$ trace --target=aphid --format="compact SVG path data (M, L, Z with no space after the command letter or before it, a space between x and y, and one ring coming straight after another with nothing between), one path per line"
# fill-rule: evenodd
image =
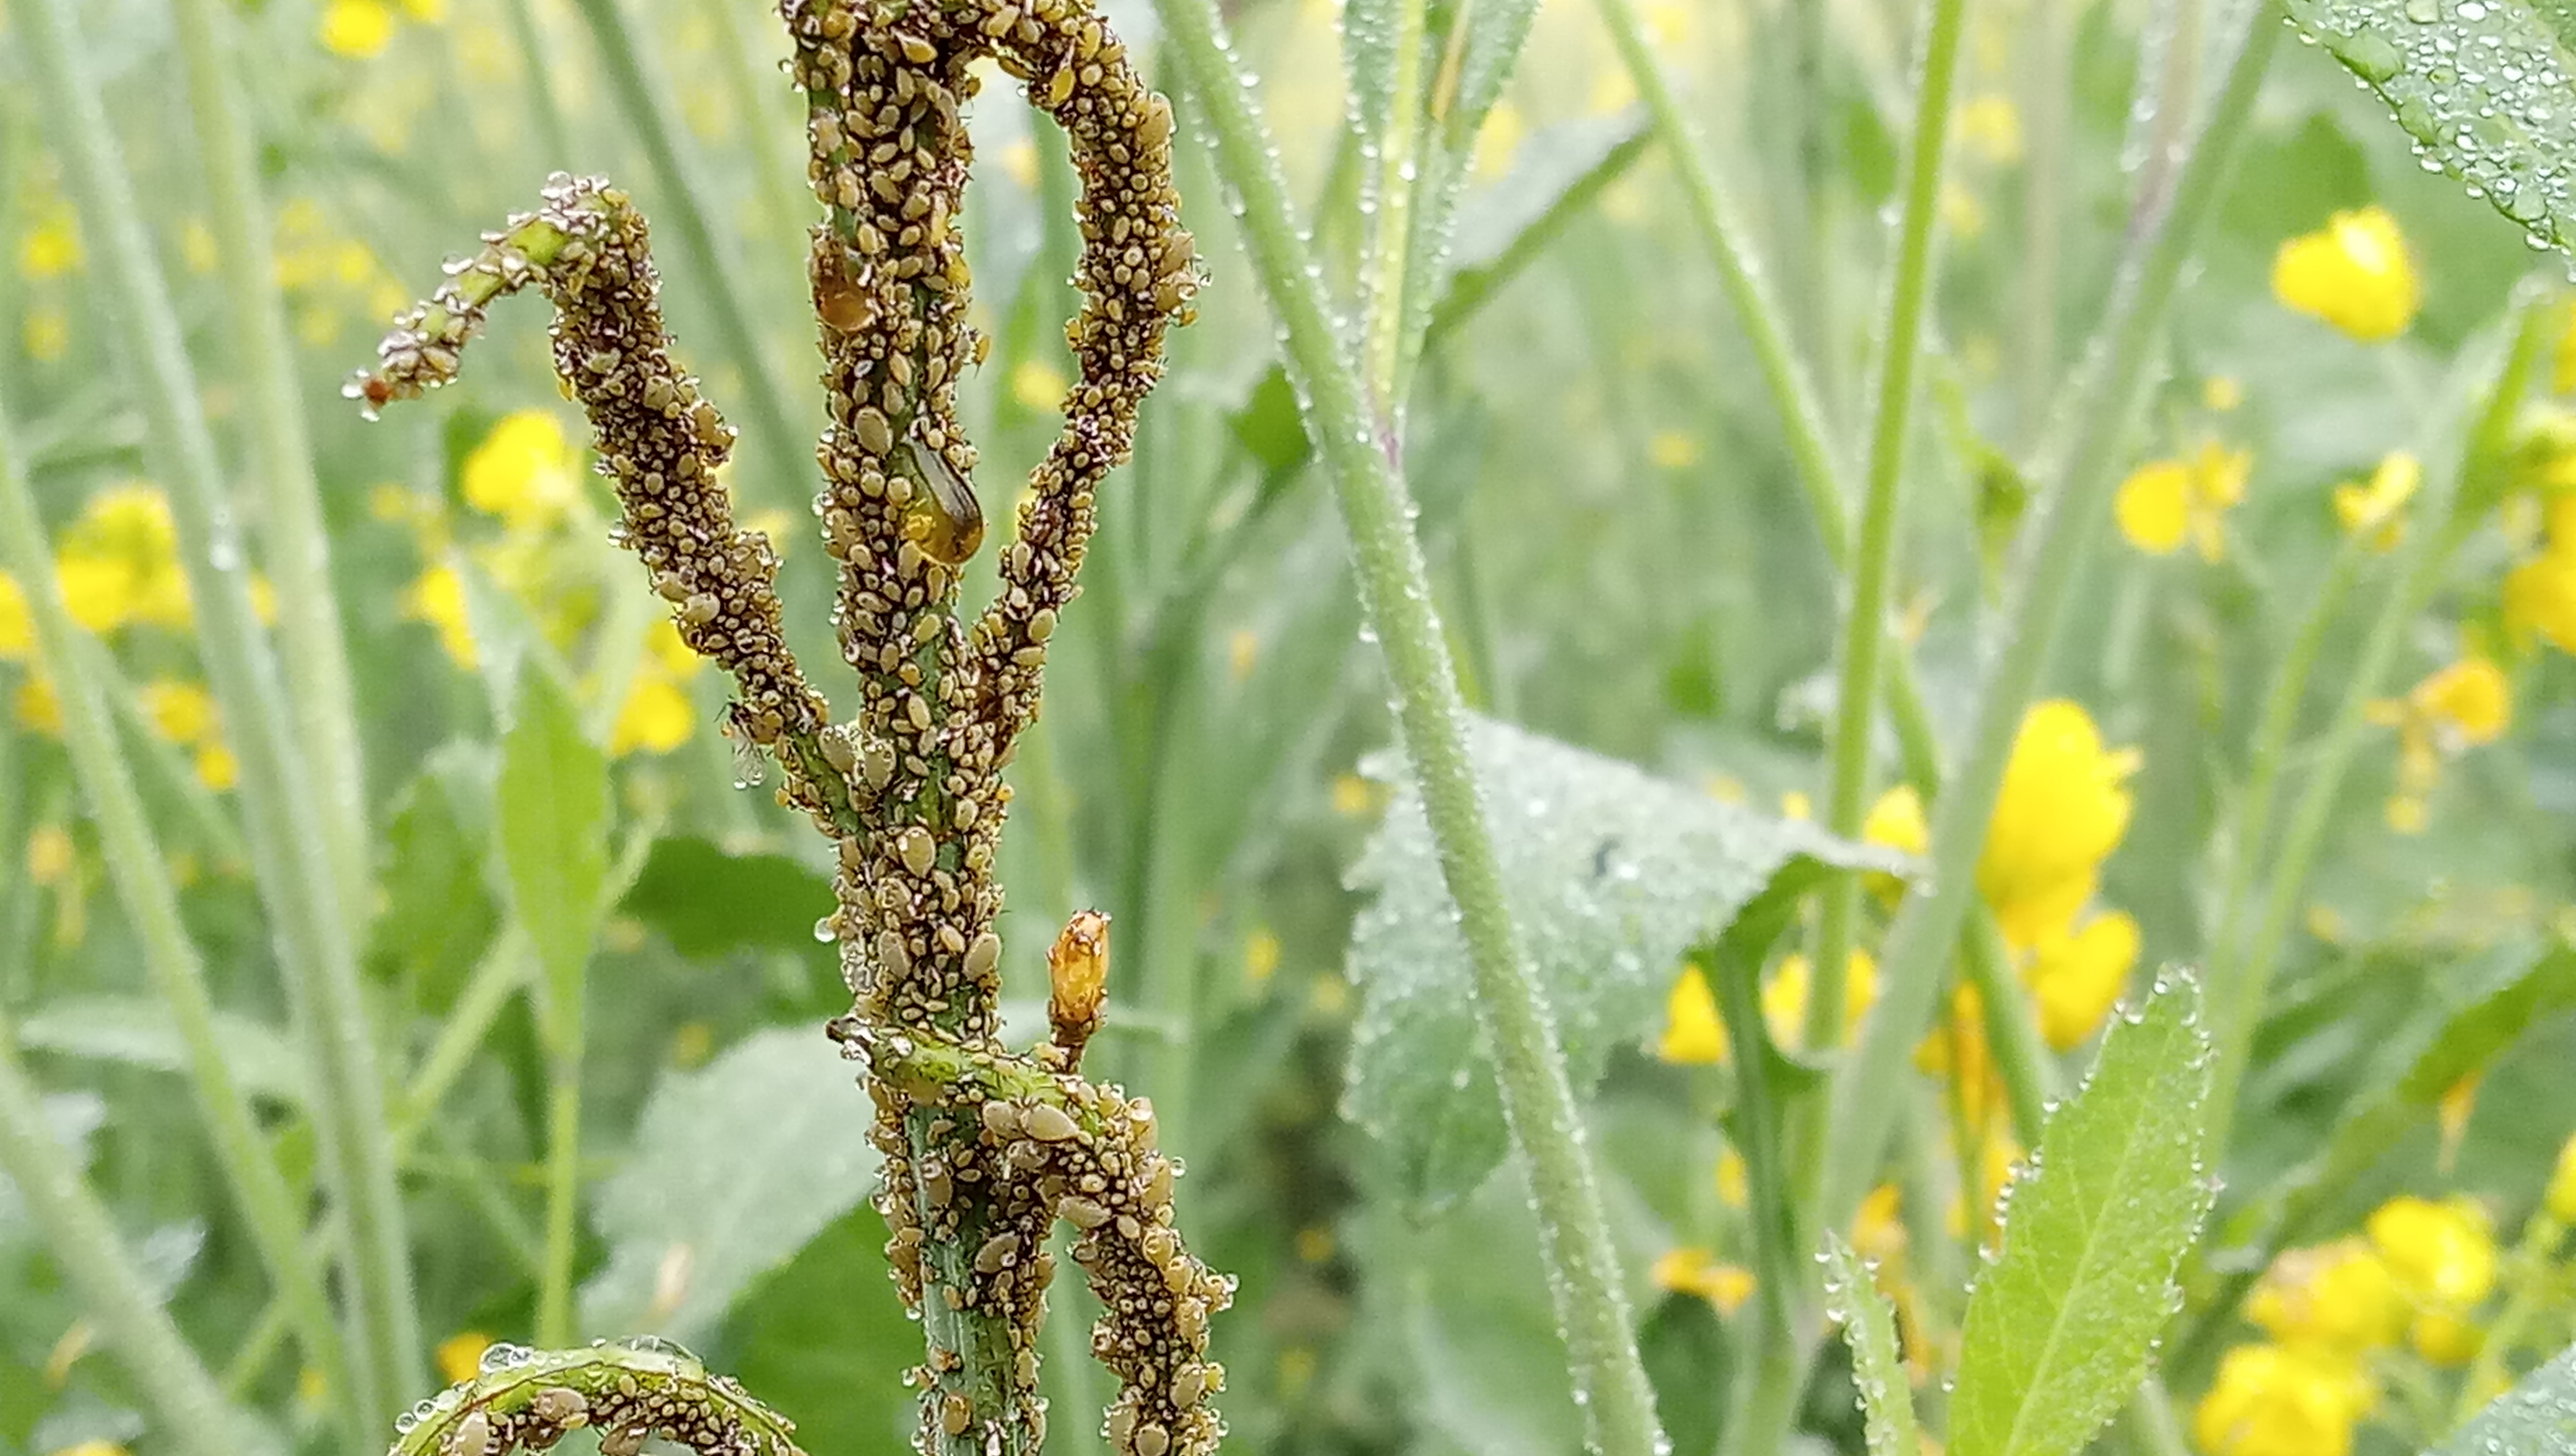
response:
M950 566L960 566L974 555L985 534L984 515L971 485L939 451L927 447L916 437L905 442L915 468L925 488L917 508L907 513L905 532L929 558Z

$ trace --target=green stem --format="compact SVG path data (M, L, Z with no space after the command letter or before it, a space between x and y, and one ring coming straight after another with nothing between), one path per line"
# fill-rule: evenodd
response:
M1405 484L1372 430L1358 373L1334 331L1326 299L1297 228L1266 123L1235 68L1214 0L1159 0L1157 10L1189 76L1216 159L1242 204L1242 237L1284 333L1285 363L1298 386L1307 428L1336 488L1367 613L1395 690L1397 717L1469 952L1478 1009L1493 1050L1506 1117L1528 1165L1542 1240L1578 1393L1599 1449L1611 1456L1648 1456L1663 1448L1601 1195L1553 1023L1515 936L1492 842L1482 816L1453 671L1431 598Z
M196 1358L118 1236L111 1215L50 1129L37 1092L16 1053L13 1026L0 1014L0 1169L14 1181L27 1209L81 1299L87 1315L131 1373L142 1400L159 1419L162 1436L184 1456L234 1456L257 1445L237 1422L210 1373Z
M1861 1047L1836 1073L1821 1209L1826 1227L1841 1227L1855 1208L1881 1160L1909 1050L1928 1024L1940 989L1942 963L1977 893L1975 872L2013 738L2043 668L2072 586L2108 514L2115 463L2139 402L2176 284L2218 195L2283 27L2271 4L2253 7L2223 95L2184 168L2171 206L2151 231L2136 270L2124 279L2110 322L2080 385L2077 442L2045 492L2021 543L2006 617L1993 650L1966 756L1934 811L1930 838L1931 882L1908 896L1890 933L1883 980L1885 995L1865 1029Z
M174 519L199 628L198 647L239 763L248 842L285 980L307 1042L318 1096L314 1121L323 1180L353 1226L348 1281L362 1336L349 1360L366 1409L389 1420L395 1389L410 1387L423 1369L402 1211L384 1139L384 1095L346 918L337 902L338 881L270 653L251 603L249 577L181 328L100 98L76 61L71 0L38 0L16 8L22 57L44 111L55 122L57 147L101 268Z
M317 787L324 852L338 872L338 905L354 936L362 933L372 881L362 752L345 643L331 575L329 545L264 199L256 177L253 139L241 116L231 51L216 0L181 0L175 8L220 270L242 377L256 478L262 481L267 566L274 579L283 674L301 748Z
M371 1432L349 1377L345 1348L316 1264L305 1259L297 1200L271 1154L252 1106L225 1062L215 1027L215 1008L200 958L182 917L177 894L89 665L99 658L64 604L33 493L16 457L5 405L0 405L0 560L17 579L60 707L64 745L97 829L104 859L134 927L147 971L168 1007L186 1053L190 1086L224 1172L311 1367L322 1374L352 1439Z
M417 1133L434 1118L448 1091L471 1063L509 999L531 979L535 957L524 927L514 919L503 927L470 976L441 1025L431 1047L406 1084L388 1130L396 1158L404 1156Z
M2238 941L2270 835L2273 808L2281 776L2318 656L2358 573L2363 551L2357 539L2347 538L2315 592L2314 603L2272 675L2272 683L2261 708L2227 850L2228 864L2219 899L2220 914L2210 948L2213 993L2222 993L2229 951Z
M712 224L707 190L694 160L682 152L668 97L674 94L641 51L618 0L572 0L593 34L612 97L663 188L656 214L676 237L691 288L711 310L720 345L741 375L750 425L744 434L759 441L776 480L775 503L801 506L809 491L805 473L787 443L797 438L782 388L761 347L749 307Z
M1423 105L1424 0L1396 0L1392 88L1384 131L1376 140L1374 168L1364 181L1370 201L1371 230L1360 272L1364 309L1360 347L1362 386L1374 408L1376 425L1388 441L1396 441L1400 402L1396 395L1408 316L1405 288L1414 236L1413 222ZM1370 148L1362 147L1363 163L1370 161Z
M1990 1056L2006 1092L2016 1138L2025 1149L2037 1149L2049 1102L2058 1094L2058 1071L2022 989L2010 969L2009 951L1990 914L1974 914L1962 934L1959 954L1968 982L1977 990Z
M2023 234L2021 257L2017 259L2020 323L2015 351L2017 388L2014 420L2016 439L2025 447L2039 440L2059 376L2059 298L2064 198L2071 113L2073 6L2049 4L2036 7L2028 14L2029 55L2022 196Z
M548 1158L546 1168L546 1210L536 1330L539 1346L562 1349L573 1342L572 1285L578 1232L581 1063L578 1051L550 1058Z
M2441 526L2400 546L2396 587L2387 593L2349 672L2347 690L2320 745L2271 867L2263 913L2243 950L2226 943L2215 948L2210 985L2220 1005L2208 1127L2229 1129L2268 987L2329 824L2341 805L2343 780L2369 731L2368 705L2381 694L2398 653L2460 547L2479 527L2494 493L2483 486L2489 471L2504 469L2510 433L2536 362L2548 342L2544 309L2526 304L2507 361L2464 449L2448 499L2439 511Z
M1851 566L1835 718L1829 740L1830 774L1826 823L1832 833L1857 838L1868 806L1871 758L1902 482L1917 390L1917 367L1935 263L1938 213L1959 52L1968 8L1966 0L1925 0L1923 57L1897 252L1882 335L1883 353L1856 551ZM1842 1039L1845 975L1861 893L1860 877L1844 874L1825 887L1806 1010L1804 1045L1811 1050L1836 1046Z

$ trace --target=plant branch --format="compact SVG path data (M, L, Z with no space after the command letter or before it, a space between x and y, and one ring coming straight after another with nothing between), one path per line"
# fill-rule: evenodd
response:
M1384 654L1403 738L1470 954L1478 1010L1492 1044L1505 1112L1529 1169L1559 1317L1566 1331L1576 1387L1599 1448L1613 1456L1651 1456L1662 1444L1599 1188L1553 1023L1515 935L1468 753L1454 673L1432 601L1405 483L1372 429L1359 374L1334 331L1326 301L1299 234L1265 121L1236 68L1213 0L1157 0L1168 38L1183 61L1217 163L1242 203L1242 237L1284 333L1285 363L1298 387L1307 429L1333 481L1354 556L1364 607Z

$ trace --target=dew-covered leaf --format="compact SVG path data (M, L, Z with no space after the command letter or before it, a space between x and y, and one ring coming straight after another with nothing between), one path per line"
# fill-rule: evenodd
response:
M2082 1090L2050 1116L2032 1163L2009 1190L2001 1250L1979 1275L1964 1318L1959 1373L1950 1411L1949 1449L1959 1456L2074 1456L2131 1394L2147 1371L2151 1346L2174 1310L2176 1269L2209 1205L2212 1187L2201 1162L2211 1057L2199 1020L2201 991L2188 975L2167 973L2140 1014L2117 1019Z
M27 1048L184 1074L190 1069L186 1048L165 1001L146 996L93 995L57 999L28 1014L17 1029L20 1042ZM281 1031L235 1012L215 1012L214 1035L225 1066L242 1090L253 1096L301 1105L304 1099L303 1062Z
M516 913L535 947L548 992L549 1019L558 1038L578 1037L578 1022L566 1024L579 1004L582 977L604 909L603 898L608 872L609 788L606 755L584 735L576 708L551 671L525 672L516 694L515 719L503 741L496 810L501 853Z
M2430 164L2460 179L2528 233L2535 246L2576 247L2576 40L2576 5L2566 0L2287 0L2291 19L2380 95Z
M2571 1348L2552 1359L2492 1402L2435 1451L2432 1456L2576 1456L2576 1348Z
M1853 1377L1865 1419L1869 1456L1916 1456L1920 1446L1909 1381L1900 1354L1893 1313L1887 1299L1878 1289L1873 1270L1841 1237L1828 1233L1823 1257L1830 1312L1840 1322L1852 1355Z
M369 929L368 961L377 972L405 988L415 1008L431 1015L444 1014L499 927L499 912L484 870L491 839L494 763L487 746L457 741L439 749L397 797L386 835L389 861L381 878L384 900Z
M1521 145L1513 170L1493 186L1464 198L1459 206L1445 280L1426 325L1434 341L1459 325L1545 248L1644 154L1654 134L1642 109L1616 115L1582 118L1549 126Z
M1557 1023L1572 1079L1580 1091L1597 1083L1614 1045L1639 1043L1658 1026L1676 968L1688 948L1713 939L1784 870L1817 865L1897 869L1901 862L1796 822L1776 820L1597 755L1501 724L1479 719L1471 725L1471 748L1517 929ZM1352 887L1375 894L1355 923L1349 972L1365 993L1348 1071L1345 1110L1391 1153L1402 1189L1420 1204L1440 1205L1477 1185L1502 1157L1508 1142L1491 1064L1473 1007L1469 961L1418 797L1407 784L1351 875ZM1404 778L1400 758L1387 753L1368 766L1380 778Z
M824 1228L859 1204L873 1185L876 1158L857 1124L866 1112L852 1069L829 1040L807 1026L755 1032L698 1071L668 1074L643 1109L630 1158L595 1192L593 1225L610 1250L605 1265L581 1290L581 1324L593 1335L660 1333L684 1340L700 1339L761 1275L786 1263Z

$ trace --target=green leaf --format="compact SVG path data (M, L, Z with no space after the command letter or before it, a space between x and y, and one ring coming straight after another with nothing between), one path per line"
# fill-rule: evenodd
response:
M584 735L578 713L558 679L546 671L524 673L516 695L516 719L503 739L496 814L502 855L515 913L530 935L547 988L549 1034L557 1052L578 1041L582 976L602 914L608 868L609 786L606 756Z
M2576 1347L2561 1353L2490 1404L2437 1449L2438 1456L2569 1456L2576 1451Z
M1747 903L1793 866L1900 867L1896 858L1840 841L1806 824L1775 820L1585 751L1494 722L1477 720L1469 737L1510 903L1563 1040L1570 1075L1579 1091L1598 1082L1613 1046L1638 1043L1659 1026L1676 967L1686 950L1717 938ZM1354 926L1349 974L1366 992L1348 1069L1345 1110L1391 1154L1401 1187L1416 1202L1438 1206L1475 1187L1502 1157L1507 1139L1490 1061L1473 1010L1466 954L1417 795L1406 786L1350 877L1354 888L1376 892ZM1398 761L1384 754L1367 767L1381 779L1396 775Z
M854 1124L865 1108L854 1087L856 1073L827 1038L803 1026L756 1032L698 1071L668 1074L646 1103L629 1160L595 1193L593 1223L609 1250L604 1268L581 1289L581 1325L593 1333L663 1333L686 1341L702 1337L760 1276L788 1261L823 1229L861 1203L875 1182L876 1155Z
M2569 0L2288 0L2289 17L2388 102L2397 122L2431 159L2525 229L2535 245L2569 249L2576 241L2576 197L2570 194L2576 144L2576 8Z
M95 995L57 999L28 1014L17 1028L19 1041L29 1048L183 1074L190 1070L185 1046L165 1002L146 996ZM235 1081L250 1095L300 1106L305 1102L303 1063L283 1032L240 1014L217 1010L213 1028L222 1058Z
M1909 1381L1901 1359L1891 1306L1876 1285L1874 1268L1837 1235L1828 1232L1824 1254L1828 1315L1840 1322L1852 1354L1854 1382L1866 1420L1867 1444L1871 1456L1915 1456L1920 1446Z
M1959 1456L2075 1456L2147 1374L2150 1347L2176 1305L2174 1273L2209 1205L2212 1189L2201 1163L2211 1058L2199 1020L2201 991L2187 974L2160 976L2145 1009L2116 1022L2083 1089L2049 1118L2037 1155L2009 1192L2002 1250L1979 1275L1964 1318L1959 1373L1951 1410L1950 1449Z
M368 960L373 969L406 989L414 1006L429 1015L443 1014L499 927L499 912L483 869L490 847L494 768L487 745L458 742L440 748L397 798L387 837L390 856L382 878L384 902L370 929Z
M830 913L835 902L829 880L791 857L774 854L731 854L707 839L676 835L657 840L619 909L659 932L682 955L702 961L744 950L780 950L832 958L813 932L818 918Z
M1445 53L1453 49L1459 58L1455 96L1442 120L1452 156L1462 163L1473 151L1475 140L1518 60L1539 7L1539 0L1457 0L1436 8L1427 40L1433 53L1426 60L1445 68ZM1435 79L1432 98L1437 105L1439 86Z

